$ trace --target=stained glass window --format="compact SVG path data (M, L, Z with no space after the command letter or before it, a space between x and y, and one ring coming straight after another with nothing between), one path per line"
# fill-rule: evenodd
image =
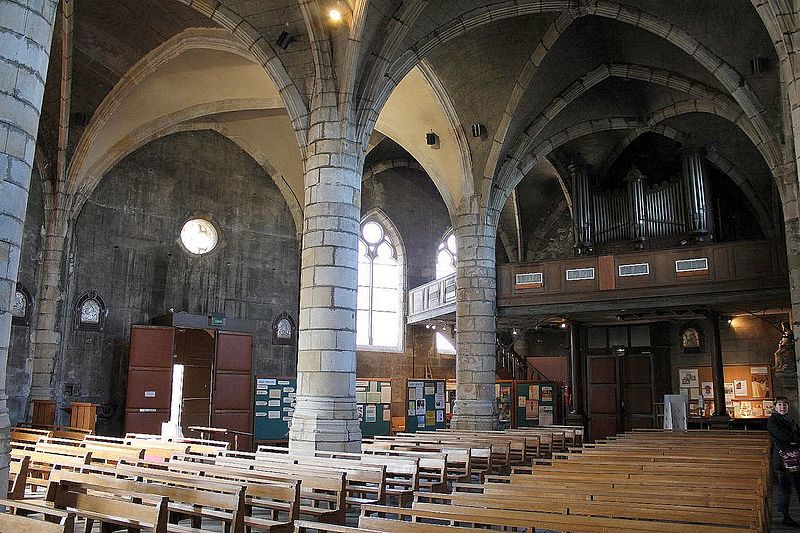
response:
M361 226L359 243L356 329L357 345L381 348L391 348L396 349L401 347L401 321L402 317L401 266L395 239L388 235L385 225L374 219L367 219Z
M186 222L183 226L180 233L180 240L184 247L191 253L197 255L202 255L211 251L216 247L218 240L218 234L214 225L207 220L199 218L195 218Z
M19 289L15 291L14 299L12 305L12 317L24 318L27 316L28 302L27 298L23 292Z
M451 228L445 235L439 243L437 247L436 264L436 279L442 279L456 272L457 248L457 244L456 237ZM455 354L456 350L450 338L439 332L436 332L436 345L438 353Z

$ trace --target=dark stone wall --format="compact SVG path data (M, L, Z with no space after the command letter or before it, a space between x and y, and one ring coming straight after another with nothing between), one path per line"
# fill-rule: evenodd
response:
M407 298L408 290L433 280L435 276L435 262L438 243L451 224L446 207L438 191L431 180L424 172L408 167L396 167L377 174L363 182L361 199L362 217L377 206L385 213L399 231L405 250L406 289L402 308L407 311ZM357 354L357 377L392 378L394 385L392 389L392 416L401 416L405 415L405 379L413 377L425 377L426 366L434 379L455 378L455 355L437 354L433 332L422 326L407 326L405 332L403 353L359 350Z
M56 395L66 402L72 400L89 401L101 404L98 432L119 433L122 429L130 329L134 324L148 324L153 317L166 313L170 309L204 315L214 311L255 322L254 371L278 375L293 375L296 371L296 346L272 346L271 323L278 314L286 310L297 321L299 286L299 248L292 216L280 192L260 166L233 143L215 132L204 131L175 134L150 143L126 158L105 176L82 210L74 232L74 267L68 310L70 315L65 352L57 372ZM182 224L194 215L212 219L221 232L221 242L213 252L199 258L188 255L177 241ZM103 332L79 331L75 326L75 301L87 291L97 291L109 309Z
M44 212L42 188L42 181L35 167L31 177L18 276L18 283L22 284L32 297L32 305L29 314L30 320L28 325L12 325L6 379L7 403L12 424L26 420L26 411L29 393L32 368L32 337L36 327L36 313L42 255L42 232L44 221Z

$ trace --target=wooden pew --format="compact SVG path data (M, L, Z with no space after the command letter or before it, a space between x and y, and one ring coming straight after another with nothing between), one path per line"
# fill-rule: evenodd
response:
M199 529L201 518L220 522L232 533L244 533L245 495L245 487L233 484L208 486L198 479L192 487L171 485L153 479L138 481L123 479L107 473L79 473L56 470L51 475L51 483L68 484L72 487L110 493L146 495L157 499L168 498L168 509L172 516L186 515L192 517L193 527L189 528L170 523L167 531L178 533L189 533Z
M676 521L670 522L562 514L563 509L557 509L552 512L529 511L468 507L453 505L425 504L419 503L410 509L384 506L368 505L362 507L362 516L396 516L400 519L435 521L441 525L460 525L480 528L494 527L535 528L576 531L588 533L605 533L611 531L630 531L654 533L730 533L738 530L747 532L748 528L738 528L691 524Z
M120 498L118 494L113 496L85 493L86 488L66 481L54 483L48 490L53 507L57 509L74 511L78 517L83 518L86 522L86 530L90 531L94 522L106 525L111 525L139 531L143 528L149 529L156 533L167 533L168 498L164 497L159 499L154 504L146 503L136 503L130 500L138 499L141 495L134 493L128 494L126 499Z
M0 506L5 507L7 512L0 513L0 532L5 533L74 533L75 513L45 508L16 500L0 499ZM42 519L31 516L30 513L42 515Z

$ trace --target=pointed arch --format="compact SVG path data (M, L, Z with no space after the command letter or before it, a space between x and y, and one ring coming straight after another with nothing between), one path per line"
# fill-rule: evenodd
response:
M401 352L404 348L406 273L406 253L401 234L396 226L384 211L376 206L361 218L359 229L358 260L358 277L356 315L356 336L358 350Z

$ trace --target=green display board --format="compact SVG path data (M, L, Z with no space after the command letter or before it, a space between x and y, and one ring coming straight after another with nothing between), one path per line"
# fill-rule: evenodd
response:
M406 432L412 432L445 428L445 414L446 404L444 380L407 380L406 393Z
M525 382L519 381L515 383L516 390L515 394L516 402L516 427L529 427L543 425L551 425L557 422L557 388L554 382Z
M356 379L356 407L360 422L360 426L363 437L371 437L391 434L391 381L375 379Z
M288 441L289 422L294 412L297 382L295 378L270 377L257 375L255 379L256 383L255 392L255 409L254 435L256 441Z

